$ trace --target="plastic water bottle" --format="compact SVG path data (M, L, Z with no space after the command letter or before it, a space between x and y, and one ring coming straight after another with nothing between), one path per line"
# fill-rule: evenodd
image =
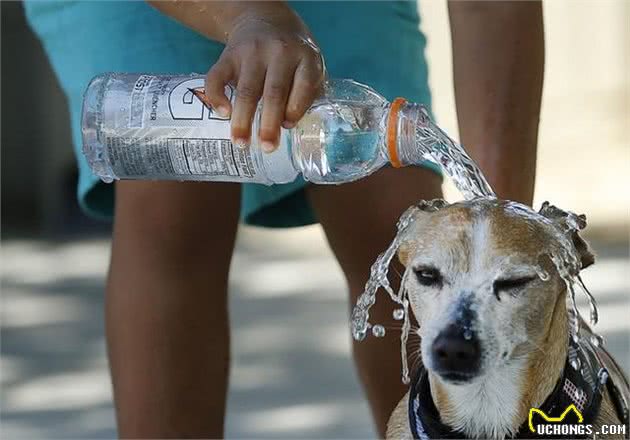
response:
M421 105L407 103L399 98L391 104L369 87L350 80L330 80L326 85L323 95L317 99L293 129L281 131L279 148L272 153L265 153L258 146L257 134L260 117L260 107L253 121L251 146L241 148L230 141L230 120L219 116L204 104L199 95L203 93L204 77L200 75L172 76L108 73L96 77L91 81L84 96L82 120L83 151L94 173L107 183L117 179L220 181L272 184L291 182L301 173L305 180L320 184L335 184L357 180L374 172L389 162L396 166L418 163L429 157L417 154L416 131L418 123L431 124L426 111ZM227 85L225 95L234 100L235 90Z

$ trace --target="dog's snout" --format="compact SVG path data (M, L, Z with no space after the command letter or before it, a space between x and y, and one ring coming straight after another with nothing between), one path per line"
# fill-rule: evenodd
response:
M457 380L459 381L469 379L478 372L480 366L481 352L479 341L476 335L458 325L452 324L439 333L432 346L432 354L434 366L436 372L447 379Z

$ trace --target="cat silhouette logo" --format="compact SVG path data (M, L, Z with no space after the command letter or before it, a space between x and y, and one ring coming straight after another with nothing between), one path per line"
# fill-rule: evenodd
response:
M213 111L205 101L204 88L204 78L192 78L182 82L173 88L169 94L168 103L169 108L172 118L176 120L202 120L206 119L223 120L230 119L221 117ZM231 100L233 91L230 86L225 86L225 93L227 98Z
M531 432L536 433L537 431L534 425L534 415L537 414L541 416L544 422L549 423L563 423L567 417L571 414L575 415L576 421L578 423L583 423L583 417L581 412L577 408L574 404L570 404L558 417L551 417L546 414L541 410L537 408L531 408L529 412L528 422L529 428Z

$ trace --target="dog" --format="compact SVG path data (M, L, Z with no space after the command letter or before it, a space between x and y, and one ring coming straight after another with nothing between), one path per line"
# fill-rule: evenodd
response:
M627 378L608 352L596 343L595 336L582 320L579 337L572 337L572 319L580 319L567 304L567 286L550 256L558 247L559 231L566 231L579 259L578 271L594 264L594 255L576 229L567 229L577 220L585 224L585 219L548 205L539 212L514 202L477 199L448 205L444 202L422 203L416 207L412 222L405 232L398 251L398 259L406 267L403 283L411 310L417 321L422 365L413 378L409 391L393 411L388 424L387 439L467 438L471 439L538 438L594 438L604 425L626 425L625 434L604 436L596 438L627 438L629 387ZM538 433L532 425L542 423L559 426L571 419L581 427Z

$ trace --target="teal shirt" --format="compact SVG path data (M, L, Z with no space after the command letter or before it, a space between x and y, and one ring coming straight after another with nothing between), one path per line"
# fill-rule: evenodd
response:
M72 127L73 143L79 169L78 200L83 210L91 215L108 218L113 215L114 199L113 185L103 183L92 174L81 152L80 120L82 95L91 78L100 73L110 71L160 73L205 73L218 58L223 48L222 44L207 39L160 13L144 2L131 1L117 2L84 1L74 2L46 1L26 1L25 8L29 23L41 40L68 100ZM350 78L369 85L390 100L398 96L430 106L431 102L426 61L424 54L426 40L420 31L417 3L402 1L331 2L300 1L291 4L310 28L324 55L329 76L335 78ZM305 181L299 179L289 184L269 186L245 184L242 192L241 217L246 223L272 227L286 227L310 224L317 221L304 193Z

